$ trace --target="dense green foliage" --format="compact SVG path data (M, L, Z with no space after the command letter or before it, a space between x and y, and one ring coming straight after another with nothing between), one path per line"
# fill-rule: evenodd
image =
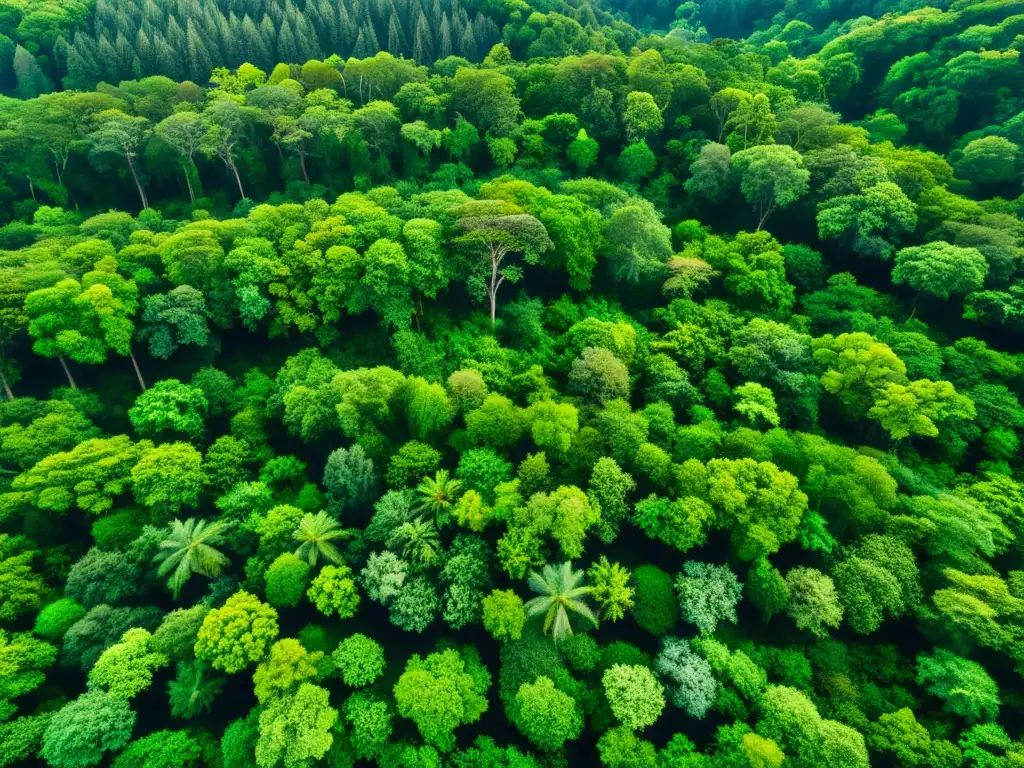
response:
M880 3L705 0L680 4L509 0L396 0L390 4L323 0L0 0L0 576L0 765L167 767L609 768L1010 768L1024 765L1024 452L1024 222L1024 5L1018 0Z

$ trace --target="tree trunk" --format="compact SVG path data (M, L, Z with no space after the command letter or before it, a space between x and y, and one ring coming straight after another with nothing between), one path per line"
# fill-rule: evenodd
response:
M499 260L492 250L492 272L488 294L490 299L490 303L492 330L496 327L496 298L497 290L499 285L497 271Z
M64 171L56 156L54 156L54 160L55 170L58 180L59 185L63 190L64 186L63 179L63 175Z
M26 177L28 182L29 187L31 196L34 202L36 198L35 188L32 181L30 177Z
M188 158L188 164L183 169L184 174L186 181L187 188L190 198L190 203L195 204L195 196L191 178L191 170L195 168L194 163L191 158Z
M921 294L921 292L916 293L912 303L912 311L907 319L908 323L915 315L918 304Z
M142 375L140 368L134 355L131 349L129 347L129 356L142 391L145 392L147 388Z
M304 148L300 144L298 154L300 164L300 168L304 179L307 184L311 183L307 170L305 159L305 152Z
M767 208L760 208L763 212L760 217L758 225L756 231L760 231L768 218L774 209L774 200L770 202Z
M136 172L134 162L130 153L126 153L125 155L142 204L142 209L144 210L148 208L148 202L142 185Z
M69 384L72 389L77 389L76 383L72 375L65 359L62 355L58 355L58 359L60 362L68 380Z
M245 195L243 187L237 167L232 157L229 154L227 162L234 175L240 193L241 199L245 199Z
M14 396L7 379L5 374L3 370L3 366L4 365L0 364L0 383L1 381L5 393L8 400L13 400Z

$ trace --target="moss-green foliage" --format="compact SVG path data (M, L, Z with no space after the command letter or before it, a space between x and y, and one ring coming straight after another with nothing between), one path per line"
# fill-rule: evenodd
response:
M486 692L491 682L490 676L476 654L469 649L459 651L450 649L423 658L413 654L395 686L394 693L399 715L412 719L425 741L444 751L449 751L454 744L454 729L459 725L474 722L487 710Z
M655 565L642 565L632 573L635 585L634 604L631 613L636 622L645 630L656 636L660 636L672 631L679 619L678 603L674 597L672 577Z
M0 1L0 765L57 766L500 768L599 764L613 768L1006 767L1024 762L1016 720L1024 661L1024 372L1019 335L1024 329L1024 14L1012 0L944 3L580 2L160 2Z
M267 599L270 604L279 607L296 607L306 587L310 566L291 553L281 555L273 561L264 575Z
M234 673L263 658L269 644L278 634L277 612L249 593L241 591L229 597L222 607L211 611L206 615L198 633L195 646L195 656L228 673Z
M342 641L332 654L332 659L338 672L345 684L354 687L363 687L375 681L385 670L385 661L383 648L375 641L363 634L357 633Z

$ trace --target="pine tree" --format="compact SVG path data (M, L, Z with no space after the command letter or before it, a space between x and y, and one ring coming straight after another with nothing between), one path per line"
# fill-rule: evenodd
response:
M277 28L271 18L265 14L262 18L259 27L260 34L263 41L263 46L268 52L269 60L265 68L270 69L278 62L274 60L274 55L277 50L278 41Z
M425 15L421 12L418 20L414 39L413 52L413 58L420 64L429 64L433 59L433 43L428 22Z
M129 10L128 5L123 5L119 7L114 26L115 38L120 35L129 38L137 27L138 23Z
M117 56L116 51L105 35L101 35L98 41L98 59L101 69L101 79L109 83L116 85L119 81L118 73Z
M232 67L236 67L245 60L240 55L237 43L239 39L238 30L238 20L232 13L229 19L222 14L217 14L217 27L218 43L221 50L220 64Z
M329 0L319 0L318 5L318 14L320 18L320 28L321 42L328 54L338 52L340 41L340 27L338 15L334 11L332 5Z
M13 60L13 67L17 83L18 96L24 99L33 98L41 94L51 91L53 87L52 83L40 67L35 57L24 47L18 45L15 49Z
M440 26L439 39L439 58L447 58L453 54L453 49L451 29L447 14L442 14L442 21Z
M369 54L367 53L368 47L363 30L360 30L353 50L351 54L352 58L360 59L367 58Z
M266 46L257 26L249 15L245 15L242 20L239 50L243 62L247 61L265 70L269 69L273 64L270 51Z
M119 30L114 43L118 79L130 79L132 76L134 62L137 57L135 51L126 36Z
M293 17L293 24L299 55L298 63L304 63L311 60L321 60L325 57L315 30L309 20L304 16L300 14Z
M475 32L472 23L467 22L460 40L459 55L471 61L479 61L479 55Z
M289 64L300 63L299 56L299 52L294 33L290 24L285 23L281 28L278 38L277 51L277 61L281 63L285 63Z
M359 30L352 17L343 6L339 6L339 26L341 42L338 52L343 57L350 57L357 44Z
M370 50L369 57L376 55L381 49L375 30L372 24L368 24L366 28L367 46Z
M138 56L143 70L147 75L155 73L155 53L150 39L140 28L136 34L135 50Z
M188 66L189 78L195 82L202 83L208 80L214 66L214 60L205 41L191 19L187 23Z
M389 21L387 51L396 56L404 55L405 49L401 37L401 31L397 19L397 14L393 12Z
M145 0L141 10L141 16L143 25L147 25L152 28L158 30L164 26L165 22L165 15L154 0Z
M112 29L116 26L117 20L117 9L116 5L108 0L97 0L95 8L95 22L97 26L97 32L99 35L99 25Z
M187 41L185 33L175 16L171 15L168 19L164 36L168 44L175 53L183 57L187 56Z
M270 2L266 8L266 15L270 17L270 21L273 25L274 29L279 29L283 24L286 13L286 9L276 2Z
M90 40L87 35L79 34L75 36L75 43L69 47L67 61L68 75L63 83L67 87L83 90L91 90L101 80L101 70Z
M477 47L477 55L470 60L475 61L481 60L495 43L500 42L502 38L501 32L491 18L484 15L478 12L473 21L474 36Z
M181 60L171 46L163 37L158 35L154 40L153 46L154 52L155 71L159 72L175 81L185 80L185 75Z

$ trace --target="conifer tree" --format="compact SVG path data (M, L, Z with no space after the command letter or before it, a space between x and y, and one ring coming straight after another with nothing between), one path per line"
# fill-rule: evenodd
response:
M453 48L451 28L447 15L443 13L440 27L438 52L440 58L447 58L453 54Z
M214 60L204 39L191 19L187 23L186 42L188 54L188 62L189 78L196 82L205 82L209 77L215 64Z
M464 31L459 41L459 55L471 61L476 61L479 57L477 40L472 23L467 21Z
M279 63L292 64L301 63L299 50L294 33L290 24L286 23L281 27L277 42L277 60Z

